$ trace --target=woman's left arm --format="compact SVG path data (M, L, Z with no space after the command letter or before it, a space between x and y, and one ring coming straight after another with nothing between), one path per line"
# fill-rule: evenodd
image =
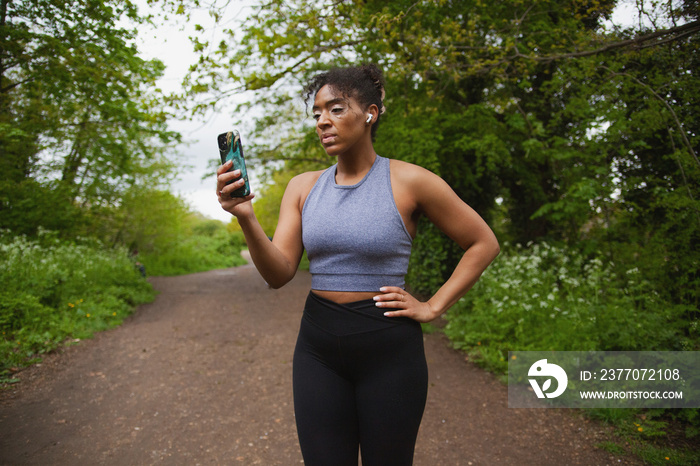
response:
M378 307L387 309L386 315L391 317L406 316L421 322L431 321L445 312L463 296L476 282L483 272L499 253L500 249L498 242L493 232L482 218L470 207L458 197L445 181L431 172L415 165L401 164L399 174L402 188L395 194L412 197L410 204L414 205L418 213L423 214L441 230L465 250L464 254L450 277L427 302L420 302L402 289L397 287L385 287L379 290L383 293L374 298Z

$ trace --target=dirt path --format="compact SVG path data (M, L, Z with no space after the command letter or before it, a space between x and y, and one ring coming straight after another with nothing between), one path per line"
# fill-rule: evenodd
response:
M0 465L51 465L238 464L289 465L302 463L296 437L291 390L291 362L302 306L310 284L309 274L302 272L282 290L269 290L252 265L179 277L151 279L160 294L155 302L141 307L124 325L46 358L42 364L19 373L22 383L0 393ZM416 451L416 465L579 465L630 464L593 447L607 436L605 429L585 421L570 410L508 409L506 387L450 349L440 334L425 336L430 375L429 397Z

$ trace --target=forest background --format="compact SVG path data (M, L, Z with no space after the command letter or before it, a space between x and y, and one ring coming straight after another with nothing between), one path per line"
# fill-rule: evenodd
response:
M168 188L179 171L175 149L182 136L168 128L168 118L218 113L237 97L232 116L245 115L248 162L264 169L264 183L254 207L269 235L273 235L282 193L291 176L332 164L318 143L299 91L310 76L331 66L375 62L385 70L387 97L376 144L377 153L422 165L444 178L497 232L503 251L471 292L448 313L444 331L453 343L489 370L504 374L508 350L700 350L698 323L700 202L698 39L700 27L695 1L628 1L637 12L635 24L614 25L611 12L625 2L610 0L521 1L441 0L268 0L255 5L244 23L228 21L225 11L230 1L149 0L165 14L187 21L193 11L208 9L210 23L196 24L192 42L197 56L179 94L165 94L155 86L165 67L161 61L143 59L135 43L138 26L157 21L130 1L0 0L0 277L1 377L11 383L13 370L65 342L119 323L135 305L153 298L153 291L139 272L142 264L149 274L176 274L237 265L244 242L235 222L226 225L193 212ZM667 462L671 430L681 445L671 456L678 465L699 459L682 447L698 440L698 410L598 410L594 415L616 423L633 452L650 462ZM448 277L461 254L452 242L425 221L415 243L407 282L415 293L428 296Z

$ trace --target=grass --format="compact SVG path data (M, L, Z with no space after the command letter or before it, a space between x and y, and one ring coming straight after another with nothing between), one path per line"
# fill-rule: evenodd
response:
M700 464L700 440L696 436L688 437L681 424L673 421L664 410L611 409L593 409L585 410L585 414L589 417L603 421L614 427L617 441L605 441L596 446L616 455L633 455L649 465L670 465L687 466Z

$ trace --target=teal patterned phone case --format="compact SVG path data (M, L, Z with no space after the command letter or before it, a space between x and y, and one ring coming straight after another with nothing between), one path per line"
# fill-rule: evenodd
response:
M229 160L233 160L233 165L229 172L237 169L241 171L241 176L245 181L245 186L232 192L230 197L247 197L250 193L250 188L244 156L240 136L238 130L234 130L225 133L219 134L217 138L220 155L222 164ZM238 180L234 180L226 184L230 184Z

